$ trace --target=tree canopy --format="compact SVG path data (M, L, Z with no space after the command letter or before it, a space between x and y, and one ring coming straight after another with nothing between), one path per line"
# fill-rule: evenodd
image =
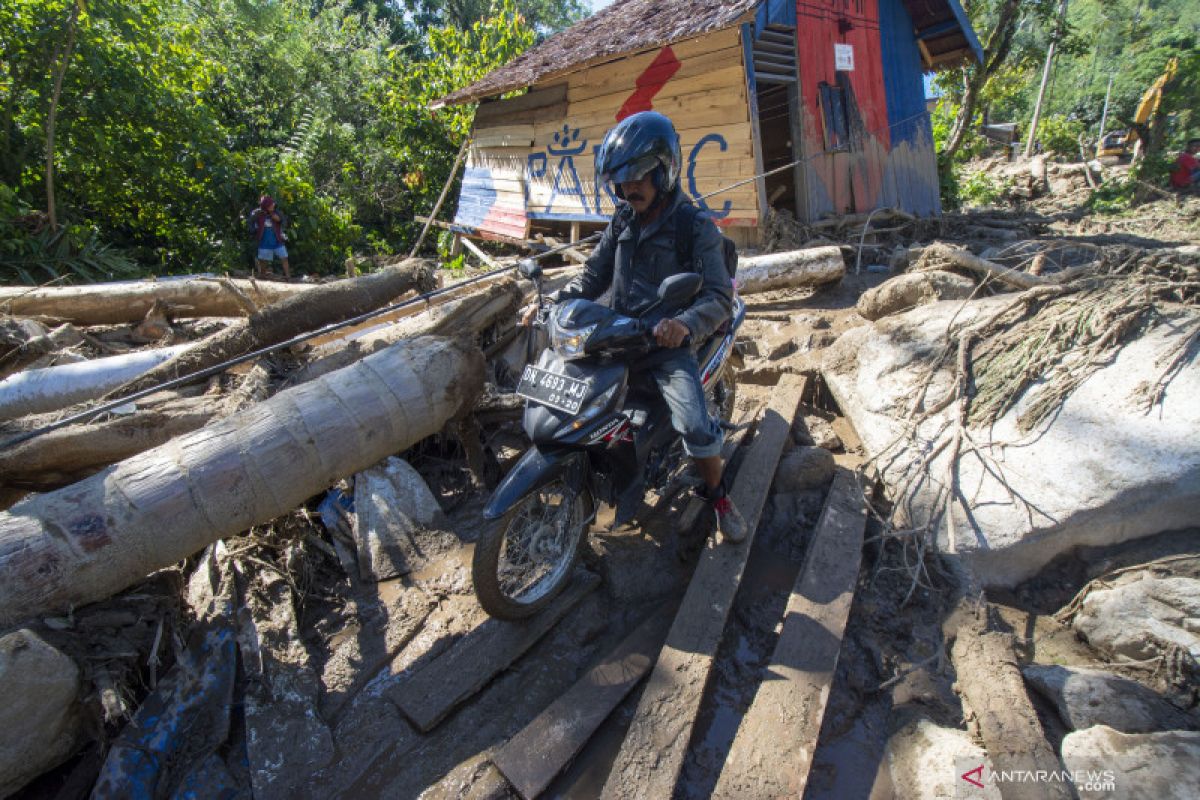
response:
M303 271L334 272L350 252L398 252L415 236L414 214L428 213L470 124L470 109L427 110L432 100L474 80L522 52L539 36L576 20L583 12L577 0L510 0L395 4L366 0L9 0L0 9L0 274L5 280L46 281L66 272L89 279L138 268L160 273L247 268L252 257L244 219L261 194L272 194L291 219L293 259Z

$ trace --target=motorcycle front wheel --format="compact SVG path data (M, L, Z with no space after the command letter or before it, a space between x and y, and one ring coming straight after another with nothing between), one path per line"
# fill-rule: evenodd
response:
M472 566L472 575L475 592L480 604L489 615L500 619L515 620L531 616L549 604L569 581L579 557L580 546L588 526L584 493L560 479L530 493L485 531L475 545Z

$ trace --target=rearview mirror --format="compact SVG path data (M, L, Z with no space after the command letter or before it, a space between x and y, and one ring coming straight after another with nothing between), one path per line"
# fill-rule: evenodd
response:
M658 292L658 298L661 305L666 308L672 310L682 306L694 297L700 290L703 284L703 277L696 273L683 273L670 276L659 285Z
M524 258L517 261L517 268L519 273L526 278L535 282L542 276L543 272L541 265L535 259L529 258Z

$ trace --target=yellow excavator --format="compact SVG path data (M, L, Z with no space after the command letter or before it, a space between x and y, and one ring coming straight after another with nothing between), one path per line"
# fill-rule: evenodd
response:
M1168 63L1162 75L1148 88L1139 101L1131 127L1125 131L1116 131L1104 134L1097 148L1097 158L1114 157L1124 160L1137 155L1137 147L1140 143L1149 122L1160 107L1167 86L1176 76L1178 69L1178 58L1172 58Z

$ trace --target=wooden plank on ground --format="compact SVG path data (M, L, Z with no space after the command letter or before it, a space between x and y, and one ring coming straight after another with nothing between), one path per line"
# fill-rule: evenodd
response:
M745 541L738 545L722 544L705 548L616 760L601 795L606 800L671 798L686 754L705 686L748 556L765 500L806 384L804 376L787 375L777 385L733 485L731 497L745 518L750 531Z
M866 518L865 505L854 474L843 468L836 474L802 569L789 599L779 640L754 701L740 725L713 796L751 800L803 796L836 667L841 642L857 582Z
M662 607L641 624L602 661L496 752L492 761L522 797L528 800L538 796L582 748L598 727L651 668L670 627L675 604L670 603Z
M431 661L407 679L391 687L387 696L417 728L424 732L430 731L459 704L476 693L495 675L506 668L551 629L574 605L599 584L600 578L591 572L577 578L544 610L532 618L515 623L489 618L443 654Z
M721 454L724 464L728 465L734 454L749 432L754 420L758 415L761 405L756 403L747 407L731 421L736 426L735 430L726 433ZM682 534L693 532L701 519L701 515L707 511L710 526L712 522L712 513L708 502L699 496L693 496L686 505L679 518L678 530Z

